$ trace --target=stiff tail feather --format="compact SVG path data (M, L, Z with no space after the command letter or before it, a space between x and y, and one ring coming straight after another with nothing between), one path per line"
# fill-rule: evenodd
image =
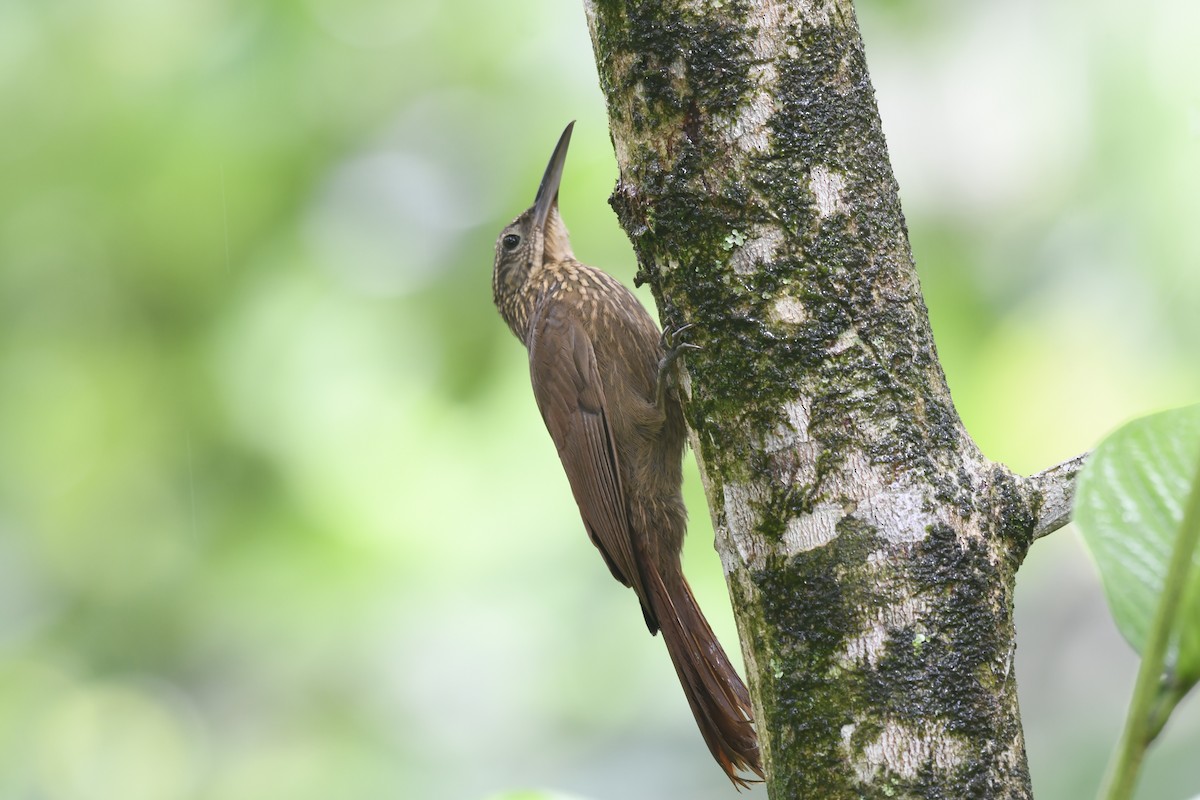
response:
M655 571L650 580L655 613L670 657L702 735L712 755L734 784L741 788L749 788L749 780L741 776L740 772L750 772L763 777L749 693L709 626L682 575L675 576L671 586Z

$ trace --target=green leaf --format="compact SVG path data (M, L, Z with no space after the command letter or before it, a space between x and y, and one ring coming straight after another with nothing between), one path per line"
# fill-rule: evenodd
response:
M1145 417L1127 424L1103 441L1088 460L1079 478L1074 519L1099 568L1108 602L1119 630L1139 653L1143 652L1163 588L1176 538L1182 535L1181 527L1200 468L1200 404ZM1166 666L1182 696L1200 677L1200 549L1193 550L1181 603L1172 628Z

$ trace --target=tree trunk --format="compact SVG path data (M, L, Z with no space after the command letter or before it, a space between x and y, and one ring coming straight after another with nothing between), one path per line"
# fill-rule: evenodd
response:
M1064 523L1079 459L1030 479L985 459L961 424L938 362L850 0L652 0L584 0L621 177L611 201L638 254L640 279L650 282L665 325L694 324L687 337L703 349L689 353L680 379L739 628L772 798L1026 798L1031 794L1015 684L1012 606L1015 574L1032 540Z

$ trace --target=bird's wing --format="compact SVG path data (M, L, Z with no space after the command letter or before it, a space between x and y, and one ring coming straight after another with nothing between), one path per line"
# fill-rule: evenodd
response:
M554 441L589 536L602 555L616 579L636 590L652 631L658 627L649 609L644 581L637 558L622 483L619 460L610 425L610 415L591 340L579 323L562 305L550 304L533 321L529 350L532 384L539 409Z

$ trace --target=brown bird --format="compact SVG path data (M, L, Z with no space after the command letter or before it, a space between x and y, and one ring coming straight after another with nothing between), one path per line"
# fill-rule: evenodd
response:
M510 329L527 346L534 397L557 449L589 536L615 578L636 592L650 633L660 631L702 736L715 759L736 786L748 786L739 769L763 777L748 691L711 630L683 575L680 557L687 515L681 492L681 466L686 428L676 389L669 378L673 361L686 346L661 335L650 315L630 291L606 273L575 260L558 207L558 191L574 122L565 128L546 169L533 206L504 228L495 245L493 300Z

